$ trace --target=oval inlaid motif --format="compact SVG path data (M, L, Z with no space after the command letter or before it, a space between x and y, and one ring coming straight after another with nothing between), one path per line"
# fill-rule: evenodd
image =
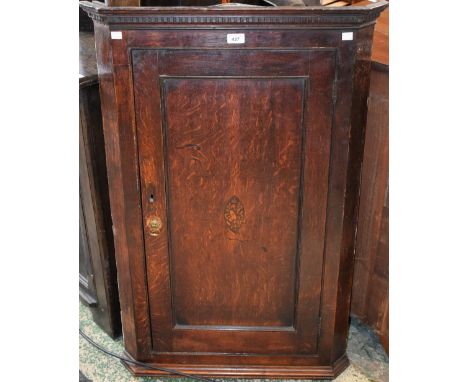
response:
M238 233L242 224L244 224L245 220L245 213L243 204L237 196L232 196L228 201L225 207L224 212L224 216L225 222L229 229L234 233Z

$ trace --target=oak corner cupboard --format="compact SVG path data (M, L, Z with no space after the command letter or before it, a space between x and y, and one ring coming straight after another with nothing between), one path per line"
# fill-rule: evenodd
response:
M370 57L374 22L387 2L370 2L363 6L276 6L275 0L239 1L193 0L130 2L133 6L113 6L82 1L81 5L94 21L107 165L126 355L140 361L202 376L223 377L333 378L348 366L346 350L356 222L371 62ZM161 372L127 364L135 375L157 375Z

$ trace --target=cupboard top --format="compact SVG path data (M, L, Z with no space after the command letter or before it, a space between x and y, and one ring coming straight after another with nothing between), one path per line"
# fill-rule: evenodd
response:
M331 7L319 6L270 6L266 7L256 6L167 7L108 7L101 3L84 1L79 4L93 20L122 29L142 29L159 27L166 28L186 26L196 27L222 27L231 26L240 27L277 26L282 28L293 27L305 27L311 29L320 29L325 27L354 28L375 22L380 13L387 7L388 2L381 1L363 6Z

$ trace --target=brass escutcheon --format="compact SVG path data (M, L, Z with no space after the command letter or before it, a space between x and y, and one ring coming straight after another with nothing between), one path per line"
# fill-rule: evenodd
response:
M147 224L149 235L155 237L159 235L162 229L162 222L160 218L158 217L152 217L147 219Z

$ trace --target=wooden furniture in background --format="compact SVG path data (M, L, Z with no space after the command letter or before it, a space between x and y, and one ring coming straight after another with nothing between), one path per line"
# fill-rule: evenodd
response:
M92 33L80 32L80 71L79 94L80 109L79 140L80 189L79 222L79 269L80 299L91 308L93 318L112 338L121 334L120 308L118 298L116 269L107 181L107 175L102 127L102 121L94 44L94 38Z
M387 4L383 2L363 7L258 7L220 6L204 8L150 7L107 7L85 1L81 5L94 20L111 206L113 219L125 348L128 356L138 360L206 376L237 377L332 378L348 365L346 351L357 209L371 65L370 56L374 21ZM127 364L136 375L157 375L161 372Z
M377 332L387 352L389 351L389 299L388 220L389 216L388 201L388 178L389 174L388 163L388 152L389 138L388 134L389 112L388 86L389 76L388 41L389 9L385 9L378 21L375 28L372 58L372 66L365 148L362 175L361 195L356 244L356 260L353 285L351 313L370 326Z

